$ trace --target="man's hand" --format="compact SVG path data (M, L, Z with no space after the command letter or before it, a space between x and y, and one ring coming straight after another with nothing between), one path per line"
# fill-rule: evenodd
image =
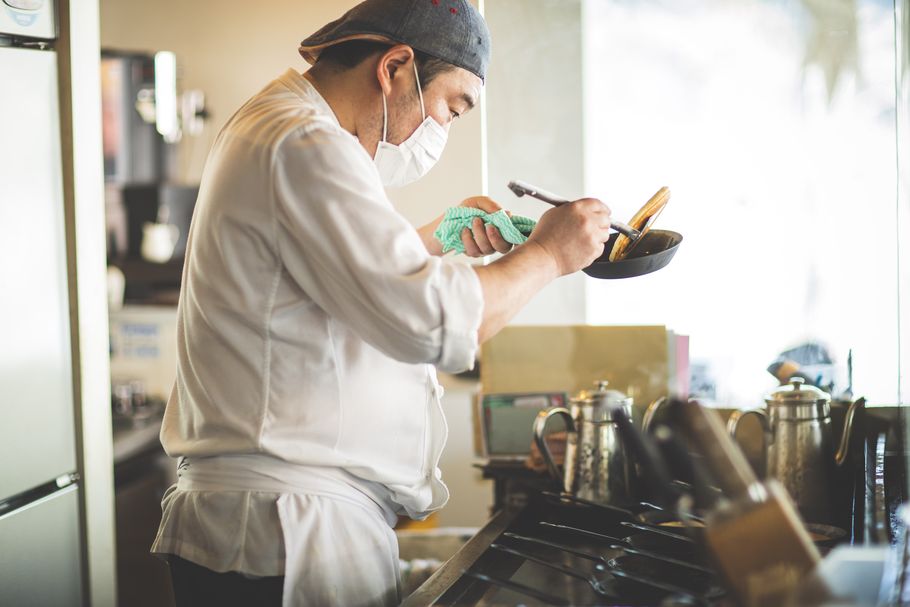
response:
M472 257L481 257L495 253L507 253L512 249L513 245L505 240L497 228L490 224L486 224L478 217L473 220L471 229L464 229L460 237L465 248L465 255ZM494 213L503 209L496 202L486 196L476 196L464 200L459 206L480 209L487 213Z
M507 254L514 246L504 239L498 229L491 225L487 225L479 218L474 218L471 229L465 229L460 237L465 248L465 255L472 257L481 257L498 252ZM440 216L432 222L422 227L417 230L429 253L438 256L442 255L442 246L434 236L434 234L444 216ZM487 213L494 213L503 209L496 202L486 196L476 196L465 199L459 206L480 209Z
M572 273L588 266L603 253L605 243L609 238L611 213L608 207L597 199L583 199L546 211L525 244L516 248L514 252L487 265L473 268L480 280L484 295L483 319L478 333L480 341L484 341L499 331L541 289L559 276Z
M586 198L549 210L542 217L529 238L529 242L535 242L550 254L556 264L560 275L571 274L586 267L603 254L604 244L609 238L611 218L611 211L605 204L596 199Z

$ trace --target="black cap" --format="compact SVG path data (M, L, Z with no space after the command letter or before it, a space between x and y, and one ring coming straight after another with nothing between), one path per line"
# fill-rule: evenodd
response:
M409 45L414 49L471 72L484 80L491 54L490 34L485 22L475 7L466 0L366 0L353 8L338 19L328 24L304 40L299 47L300 54L312 65L316 62L322 50L332 45L351 40L372 40Z

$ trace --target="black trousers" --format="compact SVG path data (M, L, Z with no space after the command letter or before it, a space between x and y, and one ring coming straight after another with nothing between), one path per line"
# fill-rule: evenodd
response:
M177 607L281 607L284 577L280 576L252 579L247 578L236 572L219 573L173 555L169 555L168 560Z

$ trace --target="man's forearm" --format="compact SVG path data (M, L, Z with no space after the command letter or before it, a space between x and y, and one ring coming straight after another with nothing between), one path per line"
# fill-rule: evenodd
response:
M425 226L423 226L416 229L427 250L431 255L438 256L442 256L442 244L435 238L434 234L439 225L442 220L443 216L440 216Z
M474 268L482 287L484 299L484 312L479 334L479 341L483 342L499 332L535 294L560 275L557 263L544 248L534 241L528 241L508 254L487 266L479 266Z

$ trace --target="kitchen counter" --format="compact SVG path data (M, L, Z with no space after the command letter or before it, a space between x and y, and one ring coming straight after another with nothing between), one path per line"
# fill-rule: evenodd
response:
M553 481L548 473L542 473L529 469L522 460L491 459L481 463L475 463L474 467L480 470L484 479L493 480L493 502L492 511L497 512L505 509L522 507L527 503L529 495L544 490L560 490L559 483Z
M439 463L443 480L450 489L450 499L446 506L433 517L440 527L465 527L480 528L489 518L491 513L492 489L490 481L484 480L472 464L478 459L475 450L475 432L474 415L476 396L480 389L480 384L476 379L439 373L439 380L445 390L442 404L448 428L448 437Z
M162 417L160 413L143 420L115 418L113 426L113 442L116 526L116 544L118 591L118 604L139 607L169 607L174 604L169 572L165 563L148 552L157 533L161 515L161 499L167 488L176 481L176 463L165 454L159 440Z
M128 460L152 451L162 451L159 436L162 419L160 414L145 420L133 421L123 421L115 419L113 425L113 458L115 466Z

